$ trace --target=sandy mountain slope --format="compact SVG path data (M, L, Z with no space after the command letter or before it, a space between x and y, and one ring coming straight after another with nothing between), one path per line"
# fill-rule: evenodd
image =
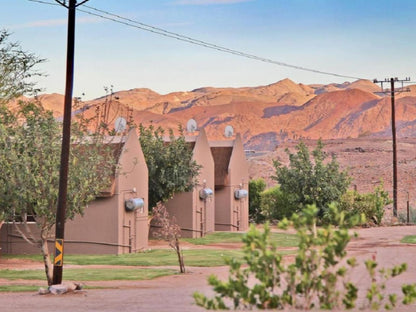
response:
M111 125L117 117L132 118L135 123L152 124L166 128L177 128L179 123L184 127L190 118L196 119L199 127L205 128L210 139L216 140L223 139L224 130L227 125L232 125L242 136L247 149L264 150L273 150L283 142L301 138L324 139L353 138L371 135L381 137L391 135L391 109L389 96L383 97L379 86L368 80L359 80L340 84L318 85L310 85L298 84L288 79L264 86L235 88L221 88L205 87L186 92L174 92L162 95L148 89L140 88L117 92L94 100L81 103L85 108L84 114L90 118L104 119ZM416 85L412 85L409 92L398 93L396 103L396 121L399 136L416 136ZM54 111L55 116L62 116L63 96L56 94L38 96L44 106Z

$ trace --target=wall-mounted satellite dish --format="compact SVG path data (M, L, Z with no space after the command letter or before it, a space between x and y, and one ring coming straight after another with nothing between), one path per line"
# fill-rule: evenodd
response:
M224 136L228 138L233 136L234 134L234 130L232 126L230 125L228 125L225 127Z
M187 123L186 130L187 128L187 132L191 133L196 131L197 129L197 122L193 119L189 119Z
M127 123L126 119L122 117L118 117L115 121L115 125L114 127L116 132L122 132L126 129Z

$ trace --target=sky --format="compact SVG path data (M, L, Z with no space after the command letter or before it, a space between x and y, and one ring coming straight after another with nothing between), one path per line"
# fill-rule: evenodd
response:
M78 8L76 19L74 86L74 96L87 100L105 95L105 87L118 91L136 88L149 88L161 94L179 91L189 91L202 87L235 87L267 85L288 78L298 83L310 84L323 83L340 83L356 79L317 73L274 64L282 63L313 70L345 76L367 79L397 77L401 79L409 77L416 82L416 0L393 1L389 0L116 0L90 0ZM24 0L0 0L0 29L6 29L12 33L10 40L20 42L22 48L48 60L37 68L48 76L37 80L44 93L64 93L65 87L67 24L67 9L53 0L41 0L50 4ZM80 11L86 11L112 18L116 15L128 19L123 21L131 25L140 26L137 22L219 46L272 61L266 62L227 53L171 38ZM94 9L114 14L110 16Z

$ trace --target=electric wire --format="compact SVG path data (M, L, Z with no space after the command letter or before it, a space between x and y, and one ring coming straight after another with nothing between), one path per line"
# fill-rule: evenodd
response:
M314 69L297 65L289 64L284 62L278 61L263 57L232 49L190 37L176 33L157 27L143 23L138 21L123 17L119 15L90 6L84 5L83 7L87 8L90 10L80 9L78 6L77 10L84 13L104 19L131 27L150 32L156 34L174 39L207 48L231 54L242 57L276 65L309 72L349 79L367 79L359 77L346 75ZM58 5L60 4L39 0L27 0L29 1L52 5ZM91 11L92 10L100 13L95 13Z
M61 6L61 5L57 3L53 3L45 1L39 0L29 0L27 1L34 2L42 4L45 4L57 6Z
M79 11L105 19L106 19L132 27L175 39L204 47L251 59L257 60L263 62L305 71L321 74L351 79L364 79L359 77L351 76L318 70L296 65L294 65L266 58L228 48L193 38L168 31L163 29L130 19L102 10L86 5L83 7L85 7L107 15L109 16L105 16L82 9L78 9Z

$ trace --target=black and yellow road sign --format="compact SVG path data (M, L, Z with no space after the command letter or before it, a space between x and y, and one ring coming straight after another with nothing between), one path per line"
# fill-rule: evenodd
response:
M62 266L63 264L63 239L56 239L55 242L55 252L54 265L57 266Z

